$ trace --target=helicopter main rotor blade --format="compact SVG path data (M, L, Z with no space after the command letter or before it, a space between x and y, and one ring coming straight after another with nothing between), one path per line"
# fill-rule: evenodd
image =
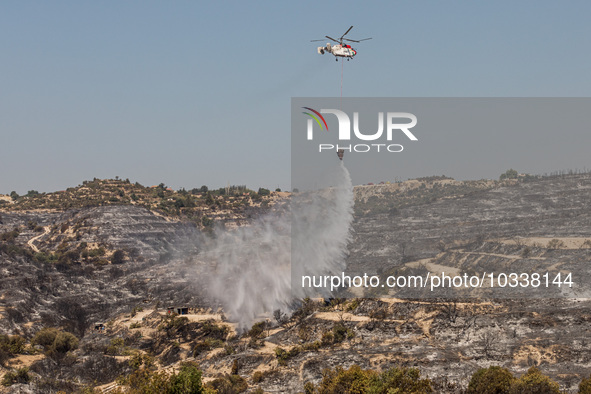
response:
M321 40L310 40L310 42L314 42L325 41L324 39L319 39Z
M327 38L331 40L336 42L340 42L340 41L335 39L328 36L324 36Z
M355 42L359 42L372 39L373 38L367 38L359 40L349 39L344 38L343 40Z
M347 35L349 31L354 27L352 26L340 37L342 38L346 35Z

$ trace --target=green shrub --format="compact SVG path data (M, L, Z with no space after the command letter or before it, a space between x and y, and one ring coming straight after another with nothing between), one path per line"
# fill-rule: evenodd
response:
M213 227L214 221L208 217L207 216L203 216L201 220L201 224L206 228Z
M283 349L284 348L278 347L274 349L279 365L285 366L287 363L288 358L289 360L288 352Z
M11 336L7 335L0 334L0 350L4 351L12 355L21 354L25 347L25 339L18 335Z
M26 366L18 369L7 372L3 377L1 384L5 386L10 386L17 383L22 383L26 384L30 381L30 377L28 372L29 370Z
M581 381L579 385L578 392L580 394L591 394L591 375L589 378L585 378Z
M131 317L133 317L138 313L143 311L143 307L139 306L135 306L132 310L131 313Z
M379 378L372 380L370 392L375 393L432 393L431 381L428 379L421 379L419 370L415 368L391 368L381 373L378 377Z
M548 242L547 247L549 249L560 249L565 247L565 243L561 240L557 239L552 239L552 240Z
M377 380L378 373L370 370L363 370L359 365L354 365L346 370L339 366L334 369L327 369L323 371L323 377L321 381L318 385L312 392L320 394L355 393L369 393L372 381Z
M341 367L324 370L322 381L316 386L310 383L306 384L305 389L305 393L329 394L352 393L373 393L378 394L411 393L432 393L431 381L428 379L421 379L419 370L414 368L391 368L381 373L371 370L363 370L359 365L354 365L346 370Z
M104 256L106 252L104 248L102 247L98 247L100 248L90 249L88 252L88 256L93 258L95 257Z
M346 305L346 309L344 309L348 312L351 312L355 310L360 304L360 300L357 298L356 298L352 300Z
M79 341L73 334L63 331L58 333L56 337L52 346L52 350L60 354L64 354L68 352L77 348Z
M219 348L224 347L224 344L220 339L207 338L202 341L198 342L197 342L193 349L193 355L196 356L209 351L215 348Z
M39 345L43 347L46 355L53 358L63 357L68 352L77 348L79 342L77 337L70 333L62 331L55 328L44 328L35 335L31 341L31 345Z
M225 375L225 376L218 378L214 380L210 383L211 387L219 393L239 393L243 392L247 390L248 386L244 378L238 375Z
M202 383L202 373L194 363L184 363L178 373L173 373L170 375L164 372L154 372L148 369L144 368L135 371L121 382L125 385L129 386L127 393L136 394L167 394L190 393L198 394L209 392L204 387Z
M318 351L322 345L320 341L316 341L308 343L301 345L302 352L303 351Z
M109 346L105 349L105 353L109 355L114 356L122 355L125 346L124 345L124 339L122 338L113 338L111 341Z
M517 380L512 386L511 393L518 394L533 393L556 394L560 394L560 391L558 383L554 381L547 376L542 374L540 370L535 367L531 367L527 372L527 373Z
M332 332L333 334L333 343L338 343L342 342L346 339L350 339L354 337L354 332L343 325L343 324L338 323L333 326Z
M166 331L167 335L170 336L174 333L182 331L186 328L189 322L188 318L184 316L179 316L175 314L171 314L164 317L162 323L157 328L162 331Z
M36 334L30 342L34 345L39 345L45 348L49 347L54 341L56 336L57 336L58 330L54 328L45 328L36 333Z
M252 377L253 383L259 383L263 381L264 379L264 375L262 371L257 371L253 373Z
M142 365L146 368L151 368L154 363L154 359L150 356L146 354L142 353L138 351L133 351L128 361L129 366L134 370L139 369Z
M334 336L332 332L330 331L326 331L322 334L321 343L324 346L328 346L332 344L334 340Z
M266 326L266 322L265 321L261 321L254 324L251 328L247 334L249 337L254 338L259 338L264 332Z
M48 254L44 252L38 252L34 254L34 260L40 263L46 263L50 261L50 254Z
M228 337L229 329L226 325L219 325L211 321L207 321L202 324L201 330L205 336L210 337L217 339L224 340Z
M472 376L467 391L470 394L502 394L511 392L511 387L514 383L516 379L514 377L507 369L497 366L492 366L490 367L477 370Z
M275 348L275 352L279 365L283 366L287 365L287 361L291 358L295 357L303 351L309 350L305 348L300 346L294 346L288 351L280 347ZM318 342L313 343L318 345Z
M0 241L11 243L13 243L20 233L18 229L14 229L13 231L7 232L0 234Z

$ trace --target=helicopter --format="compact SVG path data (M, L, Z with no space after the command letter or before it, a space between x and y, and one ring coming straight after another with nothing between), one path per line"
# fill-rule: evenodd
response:
M317 50L319 54L324 54L325 52L329 52L335 56L335 60L338 61L338 57L347 58L348 61L353 58L358 52L348 44L342 42L345 41L355 42L357 43L363 41L372 39L371 37L358 40L344 38L351 30L353 27L352 25L338 40L333 38L329 36L324 36L337 44L327 43L325 47L318 47ZM324 38L319 40L310 40L313 42L324 41Z

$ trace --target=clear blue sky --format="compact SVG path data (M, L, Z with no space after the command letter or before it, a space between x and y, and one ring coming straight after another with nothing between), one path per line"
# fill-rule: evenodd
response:
M344 96L444 97L449 96L591 96L591 3L587 1L534 1L463 1L323 2L87 1L5 1L0 4L0 193L60 190L91 178L122 177L148 185L164 182L172 188L245 184L251 187L288 188L290 175L290 98L301 96L340 96L340 63L316 53L317 43L308 42L326 35L339 36L352 24L351 38L374 37L356 46L359 53L355 60L344 64ZM461 171L449 176L465 177Z

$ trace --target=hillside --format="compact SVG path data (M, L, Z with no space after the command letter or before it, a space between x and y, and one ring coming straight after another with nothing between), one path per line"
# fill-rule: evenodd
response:
M554 176L526 181L498 183L493 187L485 188L455 197L444 196L426 203L412 204L385 211L381 208L357 217L353 242L350 249L349 270L384 274L408 271L418 272L416 268L434 265L452 272L481 272L485 270L502 272L503 268L518 265L521 272L547 271L557 272L566 267L579 279L579 286L589 278L587 263L591 249L591 210L591 176L587 174L566 176ZM570 296L588 297L587 287L578 286L578 290ZM554 288L545 293L544 297L561 289ZM519 296L504 289L500 294ZM395 204L402 199L387 199Z
M534 365L561 385L572 393L591 368L589 329L591 301L558 293L537 300L519 292L503 299L482 293L456 301L439 297L378 291L362 294L364 298L295 301L292 314L260 316L263 322L244 333L226 317L218 302L208 297L206 273L216 262L196 257L216 222L230 229L246 225L264 213L279 208L289 197L288 193L240 191L240 195L220 195L213 192L171 191L162 186L146 187L119 180L95 180L63 192L9 198L0 211L0 314L0 359L3 375L27 366L30 383L17 381L6 392L74 392L93 387L100 392L114 392L134 386L142 373L182 371L184 361L194 363L203 371L203 381L220 392L303 392L322 382L324 369L357 365L364 369L382 371L395 367L418 368L423 378L429 378L435 392L463 392L476 369L500 364L518 377ZM349 271L382 274L447 270L478 271L484 268L518 266L525 270L539 269L558 270L567 266L580 276L589 275L588 261L591 256L591 175L574 175L495 181L457 181L444 178L430 178L393 184L355 187L356 213L348 260ZM186 316L169 312L172 308L188 308Z
M126 180L114 179L95 179L91 181L84 181L81 185L52 193L40 193L33 190L21 197L13 191L10 195L0 196L0 211L60 211L105 206L115 206L128 205L142 207L173 220L191 221L201 228L211 226L214 221L220 224L239 225L250 217L252 209L272 207L276 203L288 197L288 193L260 188L258 192L248 189L244 186L231 186L210 191L206 186L188 191L184 189L175 191L163 184L147 187Z

